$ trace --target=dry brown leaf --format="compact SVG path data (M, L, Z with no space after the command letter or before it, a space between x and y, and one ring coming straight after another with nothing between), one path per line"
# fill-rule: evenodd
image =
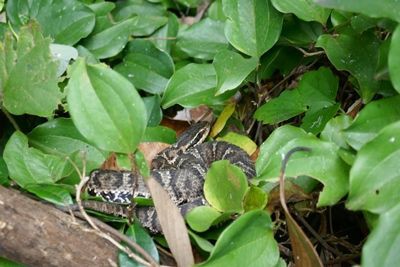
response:
M314 198L308 194L304 192L302 188L295 184L289 181L285 181L285 198L287 203L291 203L303 201L307 200L311 200ZM275 187L269 192L268 197L268 201L267 210L271 212L271 213L280 207L281 203L280 202L279 189L280 189L278 184L276 187Z
M119 170L120 168L119 169L117 162L116 155L113 151L113 153L111 153L109 157L104 161L100 168L102 169L113 170Z
M213 114L211 109L204 105L202 105L195 108L186 108L177 112L177 113L173 119L175 121L196 121L196 122L201 120L204 121L209 121L209 123L212 119Z
M295 263L295 267L308 267L312 266L319 267L324 267L316 251L311 242L303 231L297 223L290 214L285 210L286 223L288 227L292 250Z
M148 165L149 166L151 166L151 163L155 156L160 152L166 148L170 146L170 144L158 142L144 142L139 144L138 148L143 154L145 158Z
M303 231L291 215L288 208L287 208L285 196L285 183L284 179L286 166L288 162L291 155L296 152L301 151L310 151L310 148L304 147L296 147L287 152L284 158L282 163L282 167L279 179L280 190L279 194L282 207L284 209L286 221L288 228L289 232L289 236L291 243L295 265L297 267L307 267L312 266L319 267L323 267L322 263L316 251L311 242Z
M172 202L167 193L155 179L149 178L146 182L152 196L153 200L162 229L170 249L179 267L188 267L194 265L194 258L188 233L184 220L175 204Z

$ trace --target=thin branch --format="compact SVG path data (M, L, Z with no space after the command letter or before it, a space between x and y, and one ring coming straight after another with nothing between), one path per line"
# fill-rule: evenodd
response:
M325 51L321 50L323 51L309 52L300 47L294 47L298 50L303 53L304 56L307 57L316 56L325 54Z
M308 223L305 219L296 212L294 212L295 215L300 221L307 229L318 241L323 247L332 253L338 256L342 256L343 254L339 251L336 249L332 247L315 231Z
M15 130L20 131L21 131L20 127L19 126L14 119L8 112L4 107L5 106L1 106L1 109L4 114L13 126Z

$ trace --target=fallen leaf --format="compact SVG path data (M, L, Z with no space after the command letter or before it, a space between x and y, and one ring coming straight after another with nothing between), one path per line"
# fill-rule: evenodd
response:
M151 166L151 163L155 156L160 152L166 148L170 146L170 144L158 142L144 142L139 144L138 148L143 154L145 158L148 165L149 166Z
M170 249L176 261L178 266L186 267L194 265L194 258L188 233L184 220L175 204L172 202L167 193L157 181L153 178L148 178L146 182L152 196L154 204L161 227Z

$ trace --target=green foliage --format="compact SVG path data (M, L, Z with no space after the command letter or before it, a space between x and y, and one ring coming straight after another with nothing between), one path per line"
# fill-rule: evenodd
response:
M400 185L400 175L398 172L398 159L400 152L400 142L399 138L400 130L400 121L383 128L376 137L362 147L358 153L350 173L350 187L347 208L358 210L366 210L375 213L381 213L391 208L400 202L399 196L396 192Z
M208 60L212 60L216 54L220 51L225 51L228 47L228 42L224 34L224 25L226 24L220 21L216 21L211 19L205 19L184 30L178 35L176 44L177 48L181 50L191 57L195 58Z
M235 52L227 50L225 50L215 55L213 63L217 76L217 80L216 95L221 94L229 90L236 89L245 79L256 67L258 62L256 58L250 58L248 59L244 58L239 54Z
M50 36L58 43L71 45L75 44L81 39L86 36L92 31L95 24L95 17L91 9L80 2L76 0L51 0L37 1L16 0L14 1L7 1L6 9L8 18L14 28L18 28L26 24L33 19L39 21L45 36Z
M283 16L273 8L271 3L269 1L259 0L223 0L223 11L227 18L225 26L225 34L231 45L241 52L242 52L250 56L258 58L273 46L278 39L282 26Z
M243 209L242 204L244 196L248 188L246 177L239 167L228 164L230 162L225 160L223 161L218 161L213 163L207 173L204 186L204 195L210 205L218 210L222 212L241 212Z
M153 94L161 94L165 89L169 79L172 75L174 71L174 65L170 56L166 53L158 49L152 44L143 40L135 40L129 43L128 48L129 53L124 58L123 62L115 67L115 70L122 74L126 78L131 81L135 88L140 89Z
M361 35L344 33L338 36L328 35L321 35L316 44L318 47L322 47L326 52L328 57L334 66L339 70L344 70L348 71L357 79L361 96L365 102L370 101L378 89L378 83L374 78L378 62L378 54L379 42L375 35L370 32L366 32Z
M272 223L268 214L263 211L258 210L246 213L224 230L206 262L199 266L219 266L223 265L230 266L243 266L251 262L252 266L276 266L279 259L279 251L276 242L273 238ZM246 257L242 257L241 255L246 255Z
M63 158L53 155L45 154L39 150L32 148L28 146L28 139L22 132L15 132L8 141L3 153L4 159L7 164L10 176L16 182L22 187L25 187L31 184L46 183L53 183L61 179L65 168L68 163Z
M387 98L381 100L373 101L362 110L350 126L343 130L343 134L345 138L347 143L355 149L358 150L364 146L367 143L376 137L381 129L390 124L400 120L400 107L398 104L400 100L400 96L393 97Z
M349 168L338 154L338 148L335 144L328 142L324 142L320 140L312 134L307 134L303 129L287 125L281 127L274 131L264 143L260 146L260 153L256 165L258 175L257 179L264 180L273 180L278 177L281 166L282 156L295 147L309 147L313 151L297 153L292 157L286 171L287 176L295 177L303 175L306 175L318 180L325 186L319 197L318 204L320 206L332 205L338 202L348 191L348 174ZM312 158L313 164L308 164Z
M317 21L321 23L321 24L325 24L329 16L331 11L316 4L311 0L289 1L291 0L271 0L272 3L276 9L283 13L293 13L299 18L305 21Z
M299 216L307 217L298 206L305 205L307 211L316 208L305 201L311 197L319 206L336 208L338 203L345 203L346 212L361 211L371 230L362 249L361 262L363 266L391 266L398 262L399 203L400 179L398 168L400 125L400 2L393 0L213 0L205 10L201 0L134 0L124 1L36 0L0 0L0 8L6 23L0 23L0 152L0 185L14 184L44 200L59 205L73 203L74 186L80 179L72 165L89 172L101 166L111 152L118 152L118 160L124 168L130 168L129 154L135 152L140 142L159 142L171 144L176 141L176 131L160 125L165 117L172 118L178 109L199 108L201 113L206 105L218 119L212 137L238 145L255 158L257 175L249 181L239 169L225 161L212 163L206 177L204 193L210 205L193 208L186 216L192 242L201 252L201 266L258 266L284 266L294 261L289 257L279 258L279 248L276 240L281 240L282 218L276 218L275 226L266 210L277 211L276 187L283 156L297 146L311 147L311 152L298 152L290 158L285 174L290 180L285 187L287 198L299 202L291 206ZM151 237L135 223L125 231L159 261L157 251ZM120 266L138 266L124 254L119 254ZM135 154L140 169L147 169L144 152ZM320 255L325 255L324 246L315 245ZM126 221L108 216L110 220Z
M398 91L396 92L400 92L400 78L398 74L399 72L400 74L400 60L398 55L400 54L400 26L397 26L397 27L393 34L388 57L388 65L391 78L394 88Z
M338 80L329 69L322 68L317 71L309 72L303 76L299 83L298 88L291 91L286 91L276 98L268 102L259 108L254 115L256 119L261 120L265 123L277 123L291 118L304 112L306 113L303 119L302 127L309 132L316 134L320 132L328 121L335 115L339 106L335 103L335 99L338 85Z
M37 24L31 24L21 28L19 38L16 42L10 32L6 32L4 43L0 48L0 91L3 95L3 104L6 109L13 114L20 115L26 113L41 116L50 116L56 108L60 101L61 95L57 83L57 65L51 56L49 47L50 39L44 38L41 33Z
M217 219L221 217L221 213L219 211L212 207L206 206L199 206L190 211L186 216L186 219L190 227L194 230L198 232L203 232L207 230L213 225L214 225L217 220Z
M378 266L395 266L400 259L399 250L399 231L400 211L400 206L398 203L396 206L384 213L380 216L376 225L368 238L368 239L363 248L362 257L362 265L367 267Z
M151 238L145 230L144 230L137 222L131 225L130 225L125 234L139 245L147 252L157 261L159 261L159 255L155 244ZM121 267L129 267L142 266L139 264L135 261L129 258L126 254L121 252L119 255L119 263Z
M69 71L69 82L66 88L67 94L68 107L73 121L78 129L86 138L94 143L100 148L108 151L123 152L133 152L140 141L145 129L147 116L143 102L139 95L131 83L113 70L102 65L87 65L83 59L79 59L71 67Z
M191 63L176 71L172 76L170 80L163 96L162 103L163 108L167 108L173 105L178 104L185 107L194 107L202 104L213 105L221 105L224 101L228 99L230 95L224 94L215 97L216 77L216 73L212 64L199 64Z

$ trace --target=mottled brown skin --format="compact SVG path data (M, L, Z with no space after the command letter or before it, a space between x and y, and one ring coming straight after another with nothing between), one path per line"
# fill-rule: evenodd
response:
M203 195L203 190L204 180L208 169L214 161L223 160L227 160L232 164L240 167L249 179L255 176L255 169L253 163L245 151L235 145L220 141L202 143L208 134L209 130L208 124L204 123L200 123L191 127L185 132L181 136L175 144L158 154L153 161L152 166L151 176L160 183L168 193L171 199L178 207L183 215L195 207L208 204ZM134 197L150 197L150 193L146 187L142 176L128 171L100 170L96 170L91 173L88 185L89 193L102 197L105 201L123 204L129 204ZM144 227L148 228L151 232L156 233L161 232L154 207L136 207L135 212L137 217Z

